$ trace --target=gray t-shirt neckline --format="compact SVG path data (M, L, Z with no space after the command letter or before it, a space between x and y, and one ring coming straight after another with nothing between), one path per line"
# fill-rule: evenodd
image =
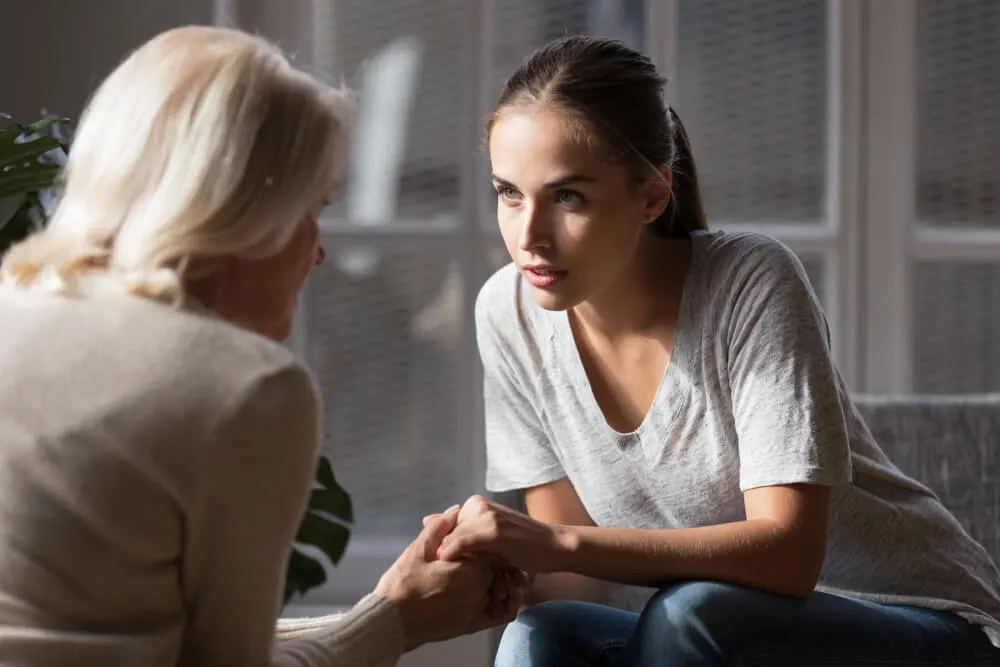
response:
M597 399L583 363L570 320L569 311L548 312L552 322L550 341L552 348L549 358L558 360L559 369L580 393L589 414L593 415L594 427L602 436L623 450L629 450L641 445L661 440L685 405L685 392L677 391L681 385L678 376L687 364L689 351L689 332L697 328L697 314L692 312L690 295L693 281L699 270L698 265L703 245L692 240L689 262L681 295L673 343L668 362L662 374L649 409L637 428L628 432L619 431L610 425Z

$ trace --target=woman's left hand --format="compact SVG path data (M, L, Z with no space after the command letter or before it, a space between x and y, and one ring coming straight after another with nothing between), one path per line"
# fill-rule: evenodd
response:
M533 574L554 572L564 570L563 561L571 546L570 533L565 527L547 524L537 521L526 515L478 496L473 496L462 506L456 527L443 541L437 556L443 560L455 560L466 554L489 554L499 558L512 566Z

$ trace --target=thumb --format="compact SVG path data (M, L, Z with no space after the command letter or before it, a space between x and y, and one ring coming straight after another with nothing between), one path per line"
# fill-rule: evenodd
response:
M438 515L427 517L424 522L424 527L418 539L420 543L425 559L429 561L437 560L436 554L444 539L456 526L459 508L455 506Z

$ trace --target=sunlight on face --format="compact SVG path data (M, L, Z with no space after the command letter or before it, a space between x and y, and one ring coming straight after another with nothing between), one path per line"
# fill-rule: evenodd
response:
M565 115L547 108L509 109L495 123L489 141L494 186L498 194L497 212L500 229L510 255L532 287L541 307L557 311L574 307L608 286L627 266L646 227L645 201L639 188L635 187L626 168L610 161L601 151L575 139Z

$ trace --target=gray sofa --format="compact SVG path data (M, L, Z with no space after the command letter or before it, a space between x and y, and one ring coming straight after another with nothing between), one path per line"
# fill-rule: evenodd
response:
M876 440L894 463L904 472L932 488L970 534L986 548L996 562L1000 562L1000 394L990 395L890 397L858 396L856 402Z
M957 396L855 396L855 402L876 440L894 463L905 473L930 487L976 540L983 544L995 561L1000 562L1000 394ZM652 593L652 589L615 586L609 592L607 603L620 608L636 611L641 609Z

